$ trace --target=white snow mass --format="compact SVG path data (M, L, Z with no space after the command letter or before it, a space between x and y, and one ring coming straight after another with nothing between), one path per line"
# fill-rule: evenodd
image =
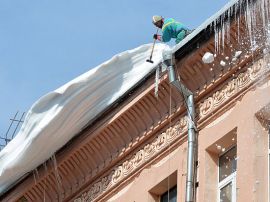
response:
M207 64L212 63L214 60L214 55L212 53L208 52L206 52L202 58L202 61Z
M131 50L118 54L108 61L94 68L78 77L52 92L48 93L35 102L28 112L21 128L17 135L0 153L0 194L4 191L13 183L25 174L31 171L51 157L58 150L83 129L87 124L108 107L121 96L123 95L148 74L162 61L162 50L169 46L162 44L156 44L153 55L154 64L146 62L149 57L151 52L152 44L147 44Z
M222 60L221 59L220 64L221 66L225 66L226 64L226 62Z
M242 53L242 51L236 51L234 56L235 58L239 58Z

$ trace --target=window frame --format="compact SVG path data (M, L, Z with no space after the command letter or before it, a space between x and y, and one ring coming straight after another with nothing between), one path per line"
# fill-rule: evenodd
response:
M221 202L220 197L220 195L221 189L228 185L230 183L232 183L232 202L236 202L236 181L237 169L237 165L236 167L236 171L231 174L224 179L220 181L219 182L220 172L220 157L226 153L228 152L235 147L236 147L236 156L237 154L237 145L233 145L230 147L225 151L220 154L218 158L218 175L217 180L218 184L217 189L218 187L217 201L220 202Z
M228 184L232 183L232 202L236 202L236 177L237 171L236 171L230 175L220 182L219 181L218 188L218 202L222 202L220 200L220 195L221 189L228 185Z
M159 196L159 202L162 202L162 198L166 193L168 196L168 192L169 194L174 188L176 191L176 202L177 200L177 193L178 195L177 188L177 183L176 185L172 187L168 190ZM170 196L171 195L169 195L169 196ZM170 199L169 198L169 200L170 200Z

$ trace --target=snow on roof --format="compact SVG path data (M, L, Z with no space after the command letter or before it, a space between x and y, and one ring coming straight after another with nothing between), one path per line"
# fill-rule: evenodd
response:
M154 69L158 64L162 62L162 51L168 45L160 44L156 44L153 55L153 64L145 61L149 58L152 47L152 44L147 44L134 49L126 51L115 56L108 61L94 68L78 77L52 92L47 94L34 103L28 112L21 128L17 135L0 153L0 193L2 193L21 177L25 174L31 171L51 157L58 150L77 134L92 120L105 109L115 102L118 98L122 96Z
M34 103L28 112L21 128L17 135L0 153L0 194L5 191L21 177L25 174L31 171L51 157L58 150L77 134L92 120L115 102L119 98L144 78L148 74L155 69L158 64L162 62L162 51L169 46L160 43L155 46L153 57L154 62L153 64L145 62L149 57L152 48L152 44L143 45L135 49L123 52L115 56L110 60L94 68L64 85L54 91L47 94ZM235 4L239 0L232 0L219 11L207 20L181 42L175 46L171 50L173 54L191 40L221 15Z

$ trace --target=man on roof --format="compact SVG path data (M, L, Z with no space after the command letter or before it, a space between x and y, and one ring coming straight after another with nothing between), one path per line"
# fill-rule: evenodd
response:
M163 42L168 42L172 39L170 38L175 38L176 40L175 39L176 44L177 44L184 39L187 35L191 33L191 31L185 26L181 23L176 21L172 18L165 19L161 16L159 16L155 15L154 17L153 15L152 21L155 26L161 29L162 29L162 35L154 34L153 38Z

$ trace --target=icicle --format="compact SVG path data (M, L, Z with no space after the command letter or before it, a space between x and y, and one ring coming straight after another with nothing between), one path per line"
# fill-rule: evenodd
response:
M251 9L249 3L249 1L247 0L246 3L246 22L249 34L251 49L252 50L253 50L254 40L253 41L252 26L252 22Z
M236 19L237 15L238 3L239 3L238 0L234 6L234 19Z
M220 38L221 33L219 24L220 20L220 18L217 18L214 22L215 39L215 53L218 54L219 52L220 41L221 37Z
M242 0L240 0L239 3L239 16L242 16Z
M235 15L237 15L237 40L239 44L240 40L240 21L242 14L242 1L240 0L239 3L238 1L235 9L238 10L239 8L239 13L237 14L235 10Z
M268 1L270 0L265 0L265 6L266 10L265 14L266 18L265 16L266 22L266 24L269 24L270 23L269 20L269 10L270 10L269 6L269 2Z
M160 71L160 67L159 65L156 69L155 85L155 97L158 98L158 91L159 79Z
M210 27L210 31L211 33L214 29L214 22L211 22Z
M266 23L265 16L266 18L265 13L265 8L264 10L265 6L265 1L263 0L260 1L262 2L260 6L262 7L260 7L261 9L261 13L263 25L263 27L266 27Z
M37 184L37 179L36 178L35 171L33 171L33 174L35 185Z
M166 71L167 70L167 66L163 63L161 65L161 71L162 73Z
M253 5L251 8L251 18L253 27L257 25L256 14L255 10L256 8L257 10L256 5Z
M45 195L47 187L47 178L45 178L44 189L44 200L42 201L46 201L46 196ZM48 170L47 169L46 160L43 164L43 165L45 169L45 174L47 174Z
M227 44L231 43L230 42L230 22L227 22L226 25L227 33L226 31L227 39Z
M222 15L221 26L221 35L222 39L221 37L222 45L222 52L224 52L225 37L225 29L224 16L225 14Z
M223 48L223 26L222 28L223 24L221 24L221 27L219 29L219 53L221 53L221 48Z
M215 53L219 52L218 51L218 36L217 23L215 19L214 23L214 27L215 37Z
M269 19L269 0L262 0L261 7L262 20L263 22L263 27L267 27L268 29L269 22L270 24ZM265 33L266 35L268 30L267 29L266 28Z
M226 27L227 33L226 31L227 39L227 44L231 43L230 42L230 24L232 23L230 23L232 12L233 14L233 8L235 7L230 7L228 17L228 19L226 23Z
M47 166L45 161L43 164L43 165L45 169L46 174L48 170L47 171Z
M35 172L38 179L39 177L38 169L36 167Z
M57 161L54 153L52 157L51 156L51 160L52 160L55 172L55 176L58 190L59 194L59 199L61 199L61 189L62 185L60 176L58 170L57 165Z
M240 40L240 15L238 15L237 22L237 36L238 34L237 39L239 43Z
M35 184L37 184L37 181L39 177L39 174L37 168L36 168L32 171L33 173L33 175Z
M245 11L244 9L245 15L244 14L245 21L246 22L247 22L247 8L247 6L248 2L247 0ZM247 27L247 23L246 24Z

